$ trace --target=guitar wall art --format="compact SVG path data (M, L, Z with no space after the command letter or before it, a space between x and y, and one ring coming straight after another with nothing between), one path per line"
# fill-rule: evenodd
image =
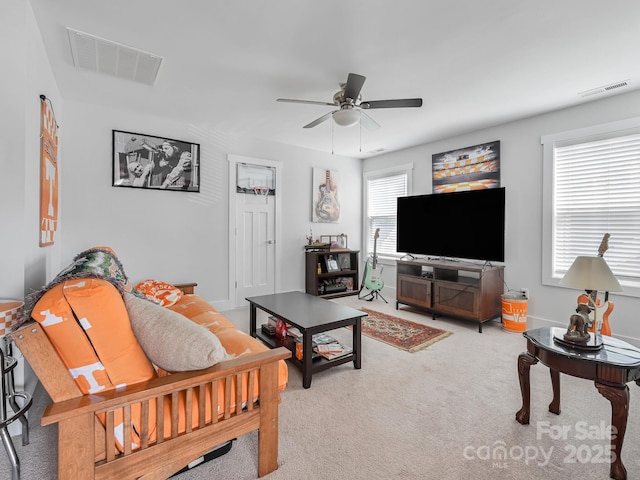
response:
M313 201L312 212L312 221L323 223L337 223L340 217L340 206L338 194L340 180L338 171L319 168L313 168L312 203Z

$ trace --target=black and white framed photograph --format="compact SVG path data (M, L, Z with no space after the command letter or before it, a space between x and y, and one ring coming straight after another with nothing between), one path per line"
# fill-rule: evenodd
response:
M112 185L116 187L127 187L195 192L200 192L200 145L195 143L144 134L122 131L112 130L112 164L113 172Z

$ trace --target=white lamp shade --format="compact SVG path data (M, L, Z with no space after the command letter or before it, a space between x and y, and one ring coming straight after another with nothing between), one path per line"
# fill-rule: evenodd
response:
M623 290L620 284L617 280L608 266L604 258L600 256L578 256L560 282L560 285L583 290L611 292L615 292Z
M351 108L346 108L337 111L333 113L333 118L336 123L341 126L348 127L356 125L360 119L360 112Z

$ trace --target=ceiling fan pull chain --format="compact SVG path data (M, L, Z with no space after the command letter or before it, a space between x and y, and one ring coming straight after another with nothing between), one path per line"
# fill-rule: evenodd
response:
M332 121L331 126L331 132L332 148L331 153L333 156L334 152L334 125Z
M363 122L359 121L359 153L362 153L362 123ZM362 118L362 112L360 112L360 118Z

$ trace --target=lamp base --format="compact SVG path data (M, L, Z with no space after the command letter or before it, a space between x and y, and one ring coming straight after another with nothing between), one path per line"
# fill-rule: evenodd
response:
M603 346L601 334L589 333L589 339L585 341L581 339L574 339L569 335L565 335L562 337L554 334L553 340L561 345L577 350L586 351L599 351Z

